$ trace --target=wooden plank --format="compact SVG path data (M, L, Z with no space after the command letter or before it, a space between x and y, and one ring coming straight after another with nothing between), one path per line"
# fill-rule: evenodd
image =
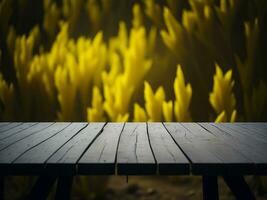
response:
M87 123L72 123L57 134L41 143L38 145L30 149L19 157L12 163L13 167L14 168L25 173L33 174L48 173L50 173L44 170L45 166L45 163L59 148L71 139L80 131L87 126Z
M255 131L252 131L234 124L235 123L223 123L222 125L234 131L244 135L245 136L249 138L253 138L253 139L258 141L261 142L265 143L267 146L267 137L264 136Z
M260 139L255 139L256 137L252 135L248 136L243 134L238 131L237 131L230 129L222 124L221 123L219 124L214 123L213 126L215 126L221 130L232 136L234 138L235 138L240 142L245 145L246 145L252 150L258 154L258 158L260 156L264 156L263 161L262 159L261 163L257 163L256 168L257 170L255 171L256 175L258 173L263 175L267 174L267 169L266 162L264 161L267 157L267 147L266 143L259 140ZM256 160L256 157L255 158Z
M165 128L162 123L148 123L148 133L151 146L158 166L158 173L161 174L169 175L182 174L188 174L189 172L189 162L188 160L183 153L179 148Z
M255 169L250 173L253 174L267 174L267 152L264 150L260 150L257 148L253 147L253 145L248 143L250 142L249 141L243 138L234 137L230 134L226 132L225 132L217 127L212 123L199 123L202 127L216 135L217 138L221 140L225 143L238 151L254 163L254 167ZM253 151L250 150L253 149Z
M94 140L102 131L105 125L105 123L90 123L87 127L82 130L64 145L54 154L51 156L47 162L46 169L58 175L65 175L76 174L76 164L79 159L86 150Z
M13 135L18 133L24 130L30 128L28 127L33 127L31 126L38 124L36 123L22 123L22 124L11 129L4 131L0 133L0 140L2 140Z
M121 132L122 132L124 125L124 123L108 123L104 128L102 132L91 145L83 155L79 161L78 162L78 173L81 174L90 174L95 175L99 174L104 175L110 175L115 173L115 164L117 148Z
M35 134L44 129L45 129L53 124L54 123L48 122L44 122L46 123L40 123L32 126L32 124L30 124L30 127L26 126L25 125L23 130L20 130L16 133L11 134L9 137L5 137L4 139L0 140L0 150L2 150L13 144L18 141L23 139L33 134ZM14 128L10 130L13 130L17 128ZM26 127L28 128L25 128Z
M173 137L176 142L191 161L192 169L192 173L198 175L217 175L233 173L240 172L250 172L250 166L253 165L252 161L248 160L245 156L229 145L221 140L218 139L215 134L211 133L204 129L196 123L164 123L167 129Z
M246 129L253 132L257 132L255 133L258 134L266 138L267 138L267 126L266 128L261 125L266 123L258 123L254 125L254 124L247 123L249 124L243 123L236 123L234 124L238 126Z
M152 174L156 174L156 165L154 157L149 144L147 129L147 123L126 123L123 130L121 134L117 155L117 162L118 174L123 175L137 175Z
M12 167L16 165L10 164L14 161L20 156L27 151L33 148L39 144L52 137L61 131L69 125L71 124L69 123L54 123L54 124L38 132L11 145L4 149L4 150L0 151L0 172L8 173L12 174L13 173L20 173L20 171L16 171L16 170L17 169Z
M11 129L22 124L21 122L12 122L14 123L10 123L2 127L0 127L0 136L2 131L3 132L7 130Z
M1 128L11 123L12 122L0 122L0 128Z
M225 132L233 137L238 139L238 140L254 149L259 152L260 152L264 155L266 155L267 149L267 144L263 141L262 141L253 135L243 134L241 130L241 132L233 129L228 126L226 126L222 123L213 123L212 125L217 127L221 130Z

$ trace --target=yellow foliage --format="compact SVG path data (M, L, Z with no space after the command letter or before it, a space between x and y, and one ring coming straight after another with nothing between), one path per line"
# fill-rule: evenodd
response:
M92 107L88 108L87 109L87 120L90 122L94 121L98 122L101 121L105 121L103 106L103 100L102 96L98 87L94 87L93 89L92 102Z
M16 71L16 75L21 87L24 89L25 88L27 83L26 84L27 73L29 72L30 64L31 60L33 56L33 49L35 44L38 39L39 35L39 29L37 25L31 32L27 38L25 35L16 38L15 44L14 59L14 63Z
M234 85L234 81L232 81L232 70L228 70L224 75L222 71L218 65L216 63L216 74L214 75L214 79L213 90L210 94L209 100L216 113L220 116L217 118L222 119L227 118L225 119L230 120L232 115L235 110L236 100L232 90Z
M134 116L133 121L138 122L146 122L147 120L147 116L145 111L139 104L135 103L134 106Z
M55 36L58 25L60 15L60 11L55 2L53 4L51 0L45 0L43 1L44 11L44 18L43 25L44 29L48 34L50 38L53 38Z
M163 105L162 109L163 111L163 115L166 122L172 122L173 120L173 102L171 101L165 102L164 100L162 107Z
M210 2L190 0L186 3L172 0L168 0L162 5L153 0L144 0L143 4L136 3L132 4L132 20L122 21L120 14L113 15L113 0L63 0L61 5L49 0L42 0L43 14L42 21L26 34L18 35L25 28L8 25L9 19L12 14L11 4L7 1L0 2L0 9L4 11L0 16L0 24L7 52L1 50L3 58L2 64L10 63L15 70L15 74L6 67L1 70L8 82L1 77L1 119L14 118L24 120L44 120L55 119L63 121L78 121L82 120L95 121L190 121L195 118L197 106L194 100L191 113L190 106L192 102L192 88L190 83L186 83L182 69L180 65L184 66L196 94L194 98L200 99L201 104L206 101L209 95L209 101L216 113L216 122L236 121L236 106L237 102L233 90L234 82L231 68L224 74L217 64L212 92L209 94L210 79L210 68L216 60L221 66L236 65L239 72L241 86L244 94L239 96L243 97L245 114L244 118L254 120L261 120L266 108L267 90L266 81L256 79L254 68L258 68L256 72L260 74L263 70L261 49L260 40L263 18L263 3L257 2L256 6L260 13L247 21L239 21L245 25L241 38L245 38L245 52L239 51L233 40L237 36L233 28L236 23L236 12L241 4L232 0L220 0L219 6ZM142 106L139 93L145 80L149 80L144 85L144 102ZM175 54L171 54L165 50L167 46ZM90 38L83 35L88 30ZM23 16L24 12L20 11L17 16ZM173 73L177 64L176 78ZM174 83L166 82L175 78ZM26 0L21 5L27 6ZM117 34L115 27L119 24ZM243 42L238 39L237 44ZM161 37L156 34L160 31ZM157 88L156 92L151 88Z
M128 120L129 116L128 112L130 104L131 99L134 92L139 86L145 76L151 67L152 61L147 58L147 54L149 42L148 38L146 35L146 30L141 24L140 19L139 6L135 4L133 11L135 16L133 22L133 28L131 29L129 38L128 39L126 27L122 21L120 24L118 37L111 40L110 43L111 46L109 54L111 63L109 72L103 72L102 75L104 94L105 99L104 102L104 109L107 114L112 121L124 121ZM118 50L121 56L121 60L119 57L117 50Z
M175 52L178 48L181 48L180 41L181 41L184 39L179 37L182 35L183 30L180 24L179 24L171 13L169 9L165 7L163 12L164 18L168 32L164 30L161 31L161 35L164 42L168 48Z
M4 108L2 110L0 107L0 119L3 120L10 121L14 120L16 116L15 115L15 93L13 84L8 85L8 84L3 78L2 74L0 72L0 101Z
M175 116L177 121L191 121L191 117L190 115L189 108L192 96L192 89L190 84L185 84L184 76L180 65L177 66L177 70L176 77L174 83L174 91L176 99L174 103L174 110Z
M145 102L145 106L148 117L148 121L158 122L162 121L162 105L165 100L165 93L163 87L159 87L154 94L153 90L148 82L145 82L144 94Z
M132 25L133 23L133 28L140 28L143 24L143 18L140 6L139 4L134 4L133 9L133 18Z
M145 12L146 14L153 22L155 24L158 26L160 25L162 16L160 15L162 15L161 10L161 8L159 4L155 3L155 0L144 0L144 1L146 7Z

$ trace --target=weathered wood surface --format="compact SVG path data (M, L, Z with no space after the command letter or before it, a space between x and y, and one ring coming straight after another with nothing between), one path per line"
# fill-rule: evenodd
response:
M54 176L70 176L78 174L104 175L108 174L131 175L161 174L166 175L189 174L213 176L221 175L225 176L232 175L267 175L267 123L223 123L219 124L213 123L93 123L58 123L48 122L42 123L2 122L0 126L0 175L19 175L42 174Z

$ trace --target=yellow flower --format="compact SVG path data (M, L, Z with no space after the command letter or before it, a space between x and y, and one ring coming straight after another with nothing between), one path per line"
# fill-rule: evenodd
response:
M143 24L143 18L141 9L139 4L134 4L133 9L133 21L132 19L133 28L140 28Z
M164 119L166 122L172 122L173 120L173 102L171 101L166 102L164 101L162 106Z
M155 3L155 0L144 0L144 1L146 7L145 12L146 14L153 22L155 24L158 26L160 25L162 18L161 20L162 15L161 12L161 8L159 4Z
M15 101L15 93L13 84L8 85L8 84L3 78L2 74L0 72L0 101L3 107L3 110L0 106L0 120L12 121L13 120L17 119L17 117L15 111L15 106L16 108Z
M192 96L192 89L190 84L185 84L184 76L180 65L177 66L177 70L176 77L174 83L174 91L176 99L174 103L174 110L175 116L177 121L191 121L191 117L190 115L189 108Z
M14 63L16 71L16 75L21 87L23 88L26 87L27 81L27 74L29 70L30 66L30 64L33 54L33 49L35 44L39 37L39 30L38 26L37 26L33 28L28 37L24 35L16 38L14 56Z
M224 110L225 111L226 119L230 120L233 113L235 109L236 101L233 91L234 81L230 80L232 79L232 70L228 70L224 75L222 71L218 65L216 63L216 73L214 76L214 78L213 91L210 93L209 100L212 106L218 115L223 115L221 114Z
M107 61L107 49L105 44L103 41L103 36L102 32L97 33L95 37L91 40L80 36L76 42L68 38L68 28L67 24L63 24L62 29L58 36L56 41L47 57L50 68L57 71L55 77L56 87L58 94L58 98L60 105L61 112L58 115L60 120L65 120L69 121L86 119L87 115L87 109L90 102L89 95L92 85L100 87L101 83L101 74L103 69L105 69ZM70 92L67 88L71 88L73 97L68 97ZM59 71L65 74L61 78ZM62 69L58 70L59 65Z
M98 87L94 87L93 89L92 102L92 107L87 109L87 118L88 122L106 121L105 120L104 116L103 103L103 99L101 95L100 91Z
M55 2L51 3L53 2L50 0L45 0L43 1L44 11L44 16L43 25L44 29L48 34L51 40L53 38L56 33L58 25L60 14L60 10L57 6Z
M142 26L141 19L140 7L136 4L133 9L133 13L134 17L133 22L133 28L131 29L129 37L128 37L126 28L125 23L121 22L119 28L119 32L117 37L111 39L109 49L110 70L102 72L103 87L104 95L104 109L108 116L111 121L122 121L129 118L129 114L128 113L131 99L135 91L139 88L140 84L151 67L152 63L152 60L148 58L148 49L151 42L150 38L146 34L146 29Z
M134 106L134 117L133 121L136 122L146 122L147 120L147 116L145 111L139 104L135 103Z
M165 99L165 93L163 87L159 87L154 94L153 90L148 82L145 82L144 94L145 102L145 106L147 113L148 117L148 121L151 121L158 122L162 121L162 105Z
M217 117L215 121L215 123L226 122L227 121L227 117L225 111L222 111Z
M226 122L228 122L227 116L225 111L222 111L217 117L215 120L215 123ZM236 112L237 114L236 110L234 110L231 115L230 122L235 122L236 120Z
M75 111L75 105L76 89L75 85L71 79L67 68L59 67L58 67L55 73L55 84L58 90L58 100L60 104L60 112L58 112L58 119L61 121L74 121L76 116Z
M163 11L163 14L164 18L167 28L168 32L164 30L163 30L160 32L163 40L166 45L172 50L175 51L177 48L179 44L179 40L178 36L181 34L182 30L182 28L180 24L179 24L171 13L169 9L165 7Z

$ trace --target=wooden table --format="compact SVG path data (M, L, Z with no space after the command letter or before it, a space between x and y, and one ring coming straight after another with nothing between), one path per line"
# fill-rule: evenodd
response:
M8 175L36 175L40 176L27 199L45 199L53 183L58 179L56 199L68 199L70 194L73 176L78 175L198 175L203 176L203 199L218 199L218 192L217 177L221 175L237 199L256 199L244 180L243 175L267 175L267 123L223 123L219 124L213 123L56 123L52 122L40 123L0 123L0 152L1 194L3 194L4 177Z

